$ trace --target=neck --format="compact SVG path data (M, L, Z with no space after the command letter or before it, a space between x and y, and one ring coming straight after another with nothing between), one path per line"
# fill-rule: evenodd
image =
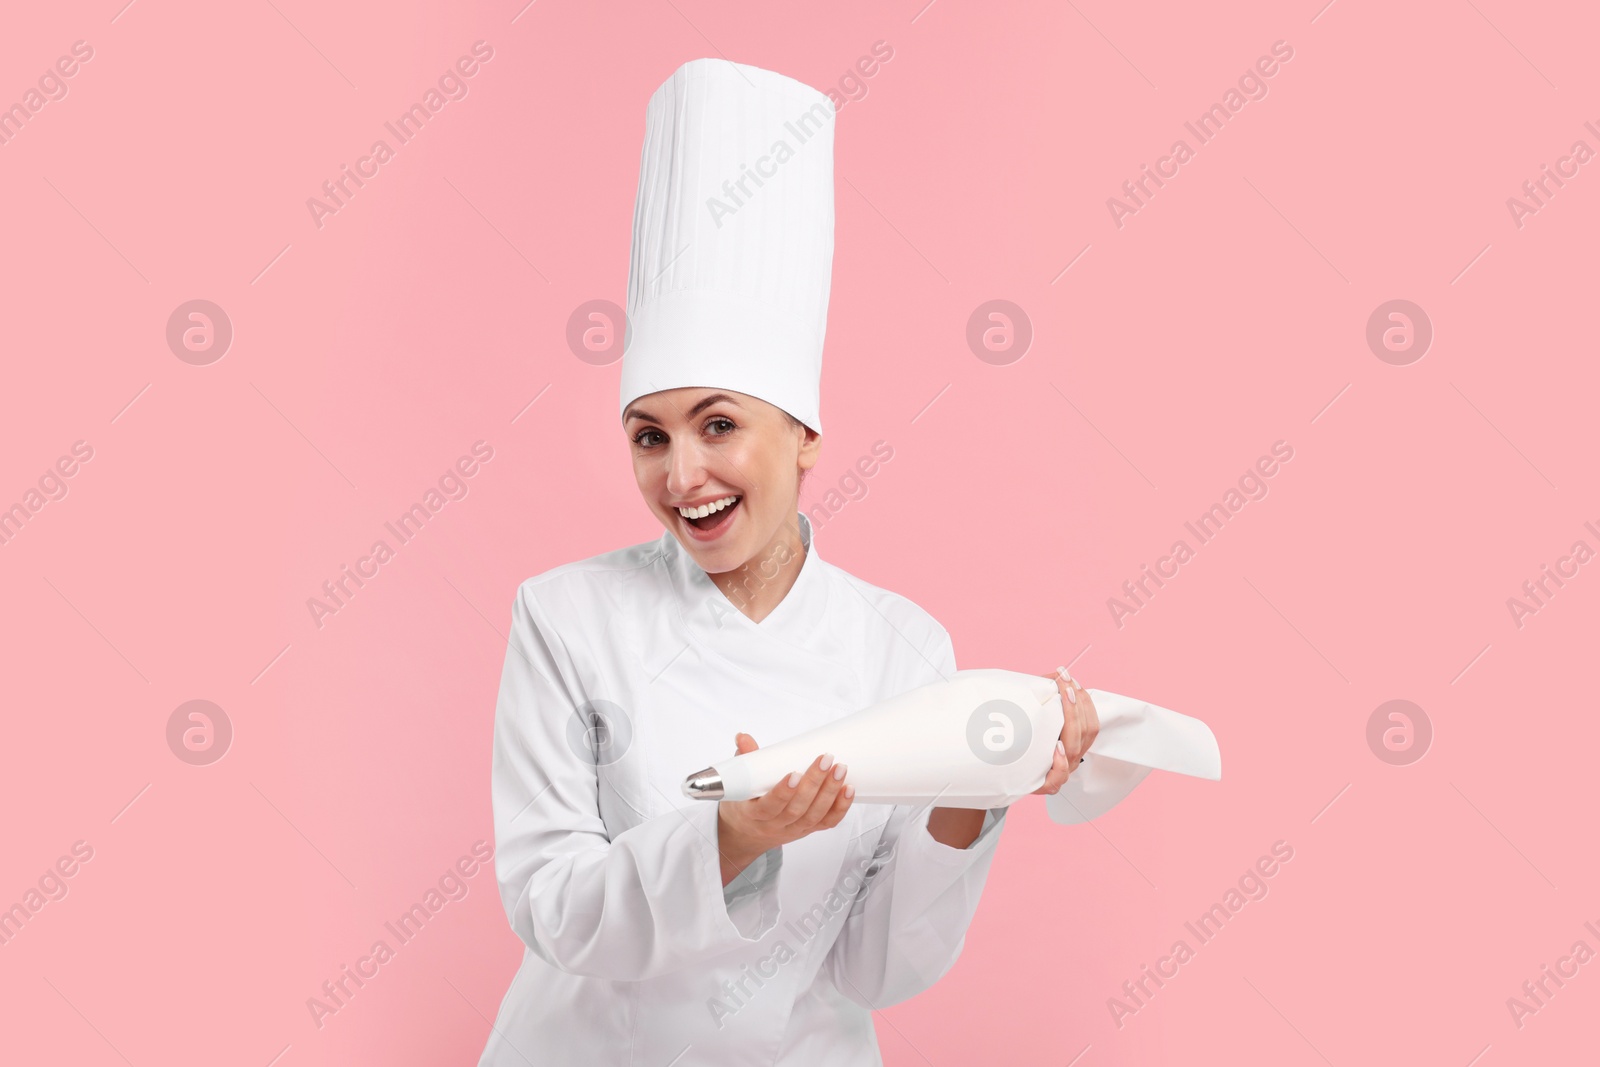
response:
M799 531L798 519L792 518L789 522L782 524L765 547L738 569L708 575L726 597L744 614L754 622L760 622L774 610L795 584L805 559L806 550Z

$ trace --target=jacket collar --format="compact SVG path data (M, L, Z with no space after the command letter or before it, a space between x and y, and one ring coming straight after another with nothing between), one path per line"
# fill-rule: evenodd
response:
M823 621L827 600L827 582L823 572L828 566L818 555L810 519L802 512L796 511L802 545L806 548L799 575L781 602L759 623L752 621L730 600L684 548L674 533L665 530L659 544L671 586L688 628L697 633L753 633L770 634L800 644Z

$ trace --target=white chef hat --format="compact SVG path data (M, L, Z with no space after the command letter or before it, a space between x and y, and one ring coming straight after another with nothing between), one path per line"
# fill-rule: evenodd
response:
M621 411L641 395L679 387L720 387L766 400L820 433L820 377L833 254L833 104L824 93L776 72L719 59L698 59L683 64L655 91L648 102L633 229L626 313L632 333L622 358Z

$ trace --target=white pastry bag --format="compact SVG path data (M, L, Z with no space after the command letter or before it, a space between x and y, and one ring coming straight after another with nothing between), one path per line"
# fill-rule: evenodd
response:
M1053 679L1001 669L960 670L948 680L931 683L755 752L729 757L686 778L683 789L692 798L740 800L764 794L791 772L805 770L820 753L829 752L848 766L848 781L856 787L855 803L920 804L981 809L1011 804L1043 785L1063 723L1061 699ZM1084 822L1107 812L1155 769L1214 780L1221 778L1220 752L1211 730L1200 720L1119 694L1089 688L1101 729L1080 765L1057 794L1046 796L1047 814L1060 825Z

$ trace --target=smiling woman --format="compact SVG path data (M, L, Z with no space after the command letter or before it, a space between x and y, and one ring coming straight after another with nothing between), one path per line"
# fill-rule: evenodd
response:
M878 804L857 809L847 767L821 752L760 796L738 801L689 801L679 788L685 774L727 755L797 735L957 671L949 633L918 605L821 560L810 518L799 511L799 485L821 454L820 378L833 249L832 125L828 123L733 216L713 222L700 207L719 177L779 136L787 118L828 101L822 93L776 73L720 60L695 60L678 69L649 100L634 226L619 413L641 499L664 528L661 538L556 567L523 582L516 595L496 714L492 785L498 880L506 913L526 952L479 1061L492 1067L538 1061L668 1063L692 1046L696 1063L862 1066L881 1063L870 1014L925 990L955 963L986 879L1007 811ZM870 894L852 873L875 870Z
M705 388L683 388L654 393L631 404L623 421L632 443L634 474L642 496L665 528L680 533L686 550L729 599L755 571L770 571L772 560L780 553L795 564L766 575L749 603L740 608L759 623L792 587L801 556L800 533L795 511L800 476L816 464L822 436L771 403L752 396Z

